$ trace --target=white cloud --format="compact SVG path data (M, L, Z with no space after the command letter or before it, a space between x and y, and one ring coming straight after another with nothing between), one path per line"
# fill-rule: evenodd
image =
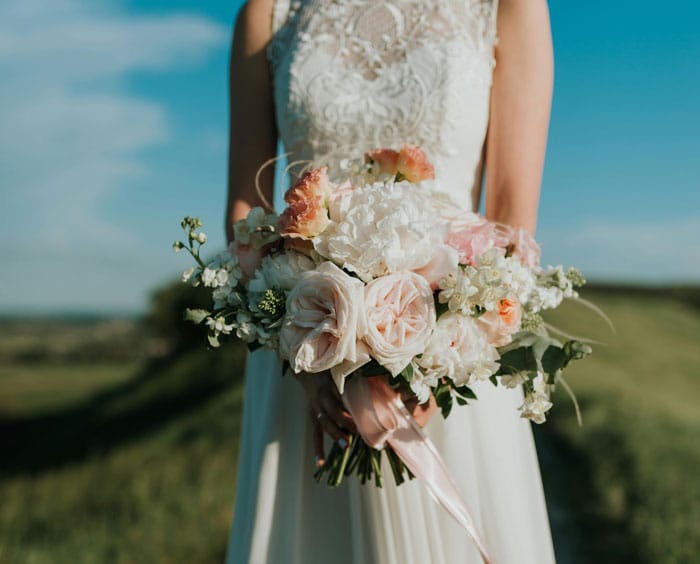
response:
M100 302L98 288L125 286L133 290L115 298L102 294L106 306L128 303L137 308L142 297L144 285L155 280L132 280L137 268L146 268L147 257L138 256L138 239L101 212L100 204L143 174L147 166L142 151L169 141L173 134L166 109L156 101L136 97L124 86L136 71L162 72L196 65L215 50L224 48L230 31L224 26L200 16L185 14L142 16L128 15L110 3L91 0L4 0L0 4L0 203L4 219L0 224L0 236L6 244L0 247L1 280L0 309L24 304L93 307ZM40 293L39 286L53 276L55 296ZM100 266L99 257L109 256L121 267ZM84 272L88 256L95 260L94 272Z
M543 248L543 259L549 263L575 264L592 280L632 280L646 282L700 282L700 215L687 215L676 218L664 218L633 221L597 220L569 226L565 229L548 229L544 226L538 234Z

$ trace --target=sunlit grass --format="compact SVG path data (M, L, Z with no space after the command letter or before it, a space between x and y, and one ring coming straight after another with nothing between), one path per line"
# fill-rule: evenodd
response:
M0 369L0 563L149 562L222 562L233 505L242 392L243 348L220 352L190 350L144 367L130 363L3 364ZM674 564L697 562L700 538L700 441L700 389L698 385L700 312L679 300L663 296L587 295L607 312L617 328L616 336L587 309L571 303L550 320L564 329L608 342L570 370L567 378L581 402L585 426L578 428L568 397L560 392L548 424L535 428L560 564L596 562Z

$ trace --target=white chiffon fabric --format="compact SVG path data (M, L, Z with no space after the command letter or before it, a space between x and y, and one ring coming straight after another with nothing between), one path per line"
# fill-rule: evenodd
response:
M421 145L435 164L439 188L467 206L478 196L472 189L480 162L488 118L490 90L494 61L496 3L482 0L276 0L273 21L274 36L269 49L279 133L290 161L333 162L373 147L396 146L403 141ZM471 539L433 499L417 480L395 487L388 467L384 489L349 478L338 490L315 483L310 423L301 386L285 376L275 353L257 350L248 360L236 499L227 562L233 564L476 564L482 561ZM447 420L436 414L425 428L450 469L495 564L546 564L554 561L549 526L530 423L520 418L517 409L523 399L518 391L497 389L487 382L474 388L479 398L465 407L456 407Z

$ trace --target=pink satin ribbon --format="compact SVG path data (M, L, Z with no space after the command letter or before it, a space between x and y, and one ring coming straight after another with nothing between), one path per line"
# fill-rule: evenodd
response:
M436 448L407 410L396 391L389 386L384 377L365 377L357 376L346 380L343 396L344 404L352 415L360 434L367 444L378 450L389 444L415 476L423 481L434 500L446 510L467 532L475 543L485 563L490 564L491 560L456 485Z

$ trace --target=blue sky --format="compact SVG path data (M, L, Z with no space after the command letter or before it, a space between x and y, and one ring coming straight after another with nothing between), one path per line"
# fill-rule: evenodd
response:
M184 256L170 253L170 244L179 234L178 220L185 214L200 215L207 224L211 250L223 244L222 216L225 197L227 102L226 72L231 26L240 2L215 0L209 2L136 0L4 0L0 5L0 176L0 238L0 313L71 311L139 312L147 305L149 292L188 266ZM593 279L644 282L700 282L700 110L700 37L696 29L700 6L688 0L675 3L672 9L660 9L657 2L551 2L556 64L555 93L538 232L546 263L576 263Z

